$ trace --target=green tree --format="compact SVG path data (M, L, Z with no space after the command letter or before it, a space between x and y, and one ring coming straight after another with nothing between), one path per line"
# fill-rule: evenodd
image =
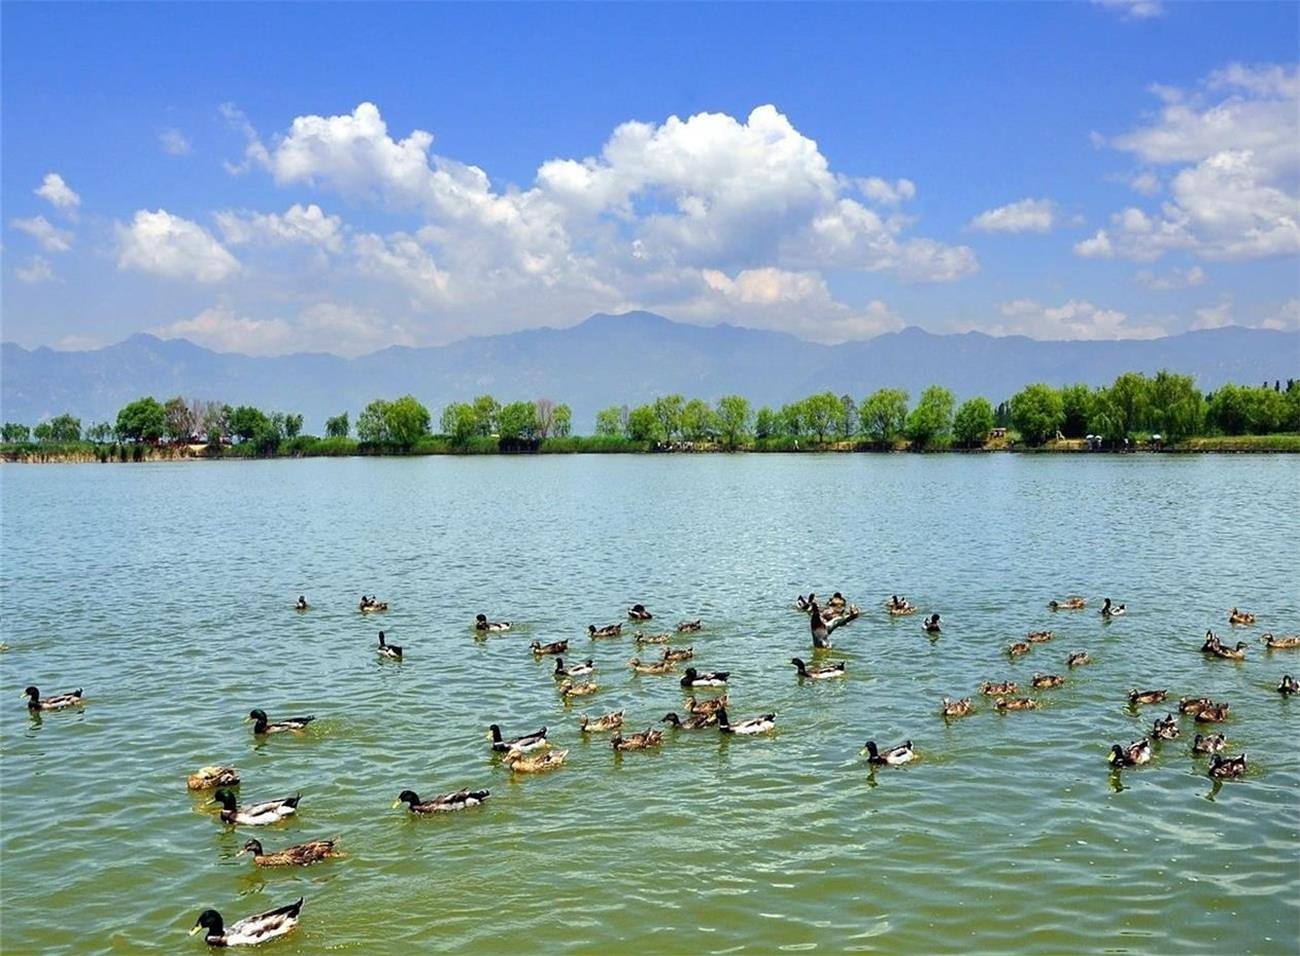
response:
M167 400L164 406L164 435L169 442L176 443L188 441L194 430L190 405L182 396L176 396Z
M326 435L331 438L346 438L350 430L350 426L348 413L344 412L337 416L327 418L325 425Z
M803 427L816 438L818 443L825 443L828 437L842 431L844 416L844 406L840 399L832 392L828 391L810 396L801 402Z
M47 422L49 441L64 443L78 442L81 438L81 424L80 419L74 417L69 414L65 413L51 419Z
M782 406L778 414L777 423L778 433L791 438L798 438L805 434L806 409L804 401L800 400Z
M1126 421L1123 409L1118 404L1109 389L1101 388L1093 393L1089 406L1089 431L1107 440L1117 442L1121 441L1127 436Z
M1083 438L1087 433L1091 409L1092 393L1086 384L1076 383L1060 388L1064 418L1059 430L1067 438Z
M762 406L755 415L754 429L756 438L761 440L771 438L777 435L780 429L779 414L767 406Z
M1279 391L1266 387L1246 388L1245 418L1246 429L1252 434L1268 434L1280 431L1287 416L1288 409L1286 400Z
M964 447L982 446L986 441L990 432L994 426L994 409L990 402L982 397L975 397L964 402L958 409L953 421L953 438Z
M383 399L376 399L367 405L362 411L357 420L357 434L360 441L367 444L384 444L392 440L389 433L389 412L390 402Z
M107 422L99 422L89 426L86 430L85 436L87 440L95 444L104 444L108 443L112 440L114 431L113 426Z
M643 405L632 409L628 416L627 433L632 440L646 442L655 442L664 440L659 418L653 405Z
M882 388L868 396L859 406L859 426L864 437L879 447L890 447L904 432L908 414L908 393L902 389Z
M572 426L572 409L568 404L560 403L555 406L552 433L555 437L567 437L571 434Z
M505 439L519 439L532 440L538 437L538 412L536 403L531 401L519 401L506 404L501 408L498 421L500 438Z
M290 439L297 437L301 432L305 418L302 414L286 414L284 417L284 436Z
M1031 445L1039 445L1053 437L1064 421L1064 408L1062 396L1057 390L1044 383L1035 383L1027 386L1010 399L1010 413L1012 425L1019 433L1022 439Z
M391 443L407 450L430 432L431 416L429 410L413 396L405 395L388 404L385 410L385 417L387 424L387 440Z
M682 433L685 439L694 442L702 442L713 438L719 429L714 410L702 399L692 399L683 406L680 419Z
M231 412L229 418L230 433L243 442L254 441L260 437L265 441L267 436L272 430L272 423L268 416L258 408L244 405L234 408Z
M845 441L851 440L858 433L858 412L856 403L851 395L845 394L840 396L841 410L841 415L839 420L840 438Z
M598 412L596 416L595 432L597 436L612 437L622 436L626 433L625 420L627 412L627 407L612 406Z
M947 389L940 386L931 386L923 391L916 406L907 417L906 432L909 439L919 448L925 448L940 443L947 437L951 430L955 400L953 394Z
M1205 419L1205 401L1190 376L1178 375L1162 370L1151 381L1149 387L1149 419L1151 427L1167 441L1176 441L1202 432Z
M736 448L742 439L749 435L751 419L751 410L749 401L741 395L728 395L719 399L717 403L716 415L718 430L724 445L730 449Z
M473 404L476 422L476 430L479 435L486 436L494 434L498 431L501 406L492 395L485 394L475 398Z
M1141 373L1129 372L1119 375L1108 391L1110 401L1115 412L1121 416L1125 436L1145 427L1149 404L1149 383Z
M1300 432L1300 380L1289 380L1287 388L1283 394L1285 399L1287 412L1284 421L1284 428L1291 432Z
M2 438L5 443L23 443L29 441L31 437L31 430L27 425L13 422L3 424Z
M451 439L454 444L463 445L474 435L478 432L478 421L473 406L465 403L453 402L445 407L440 418L440 432Z
M656 398L652 407L658 423L658 431L663 436L662 440L670 441L681 433L681 415L684 404L684 397L678 394L673 394Z
M157 400L151 397L145 397L130 403L119 410L116 421L117 434L125 441L157 443L164 433L166 423L164 408Z

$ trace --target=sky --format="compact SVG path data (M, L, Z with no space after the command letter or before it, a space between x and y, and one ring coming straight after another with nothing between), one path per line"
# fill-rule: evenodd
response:
M1148 338L1229 324L1300 329L1300 4L1082 0L1078 3L770 4L100 4L7 2L0 6L3 338L31 348L92 349L142 331L248 355L320 350L351 356L394 345L422 346L534 327L574 325L593 313L646 308L678 321L775 329L829 344L904 328L1070 339Z

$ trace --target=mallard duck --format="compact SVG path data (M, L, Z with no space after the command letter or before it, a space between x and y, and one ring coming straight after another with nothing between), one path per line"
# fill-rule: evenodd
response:
M386 642L384 631L380 631L378 637L378 643L377 648L379 655L393 660L400 661L403 659L403 651L402 647L395 645L391 645Z
M702 619L698 619L691 621L681 621L676 626L676 633L688 633L697 632L702 630Z
M254 839L248 840L236 855L252 854L255 865L265 867L294 866L306 866L325 860L342 856L336 849L337 838L332 839L314 840L291 846L272 853L265 853L261 841Z
M1166 698L1166 691L1162 689L1141 691L1135 689L1130 692L1128 699L1131 705L1149 704L1163 702Z
M548 728L544 726L535 732L507 740L503 739L500 728L496 723L489 726L489 734L492 740L492 750L500 752L504 752L514 749L526 751L550 746L546 739Z
M1152 753L1149 739L1143 738L1124 747L1119 744L1113 744L1107 759L1114 767L1131 767L1149 763Z
M303 595L300 595L295 604L295 610L300 611L304 611L309 610L310 606Z
M530 645L530 649L535 656L560 655L567 652L569 642L568 639L544 644L534 640Z
M848 602L841 592L837 591L827 600L827 605L832 608L842 608L847 606Z
M359 603L358 608L361 613L369 613L384 612L388 610L388 602L378 602L373 596L368 597L363 595Z
M729 721L726 709L723 707L718 709L716 714L719 730L724 734L747 735L754 735L770 733L775 729L776 713L765 714L743 720L733 724Z
M1251 625L1255 623L1256 619L1254 613L1240 611L1234 606L1228 614L1228 620L1231 625Z
M1015 681L993 682L989 682L985 681L980 686L979 691L982 695L991 696L998 696L1011 695L1018 692L1018 685Z
M1019 641L1009 645L1007 653L1012 657L1016 657L1028 653L1031 649L1031 645L1027 642L1023 641Z
M190 935L206 930L204 940L209 946L220 947L257 945L287 934L297 926L304 900L301 896L296 902L241 919L227 928L220 913L212 908L201 913Z
M643 663L635 656L629 661L629 665L636 673L653 676L666 674L675 671L675 662L666 659L658 662Z
M1227 702L1220 704L1209 704L1196 710L1194 714L1194 720L1199 723L1217 723L1226 720L1231 706Z
M224 823L251 826L259 826L273 824L288 816L295 814L302 795L239 806L233 793L226 789L218 789L213 797L213 802L222 806L220 818Z
M619 751L641 750L660 745L663 739L663 732L649 728L645 731L631 734L626 737L617 732L611 739L612 750Z
M1035 699L1026 697L1008 698L999 697L995 699L995 709L1000 712L1028 710L1033 710L1038 708L1038 703Z
M1221 640L1214 634L1212 630L1207 630L1204 641L1201 647L1201 653L1214 654L1218 648L1222 646Z
M1087 665L1093 662L1091 658L1087 652L1083 651L1069 654L1066 661L1067 667L1072 668Z
M1260 638L1268 649L1293 649L1300 648L1300 635L1282 636L1275 637L1272 633L1266 633Z
M1154 721L1152 735L1154 739L1163 740L1169 740L1176 739L1180 734L1180 730L1172 713L1169 713L1164 719L1158 718Z
M1048 608L1053 611L1068 610L1078 610L1086 607L1086 601L1083 597L1073 596L1060 601L1056 600L1049 601Z
M1111 618L1126 615L1126 604L1113 604L1111 598L1105 598L1103 606L1100 611L1101 616L1105 618Z
M933 634L941 633L940 614L933 613L923 621L923 629L926 633Z
M489 621L485 614L479 613L475 619L475 629L479 631L490 632L502 632L510 630L512 626L511 622L507 621Z
M1185 696L1180 698L1178 705L1179 712L1183 714L1193 714L1205 708L1213 706L1214 702L1209 697L1187 697Z
M591 718L584 714L579 719L580 731L587 733L602 732L617 729L623 725L624 711L620 710L605 714L595 718Z
M1300 685L1292 675L1283 675L1277 689L1278 692L1284 696L1288 696L1295 693L1300 692Z
M858 613L856 608L852 608L842 615L830 616L825 616L814 600L810 609L810 627L814 648L821 649L830 649L832 645L829 635L836 629L856 619Z
M816 599L815 593L810 592L806 599L802 594L798 596L795 603L795 607L799 610L806 612L810 611L811 608Z
M907 616L916 613L917 609L916 607L909 605L898 607L888 607L888 613L893 616Z
M588 674L593 673L595 669L593 660L589 659L583 662L566 667L563 662L563 657L557 657L553 674L557 678L582 676Z
M717 711L729 705L729 694L724 694L720 697L711 699L698 699L693 696L688 697L684 707L689 713L696 714L715 715Z
M628 616L630 620L639 621L647 621L652 619L654 615L642 604L638 603L633 605L628 612Z
M416 793L408 789L402 791L398 798L392 805L394 809L405 803L409 811L414 814L423 815L456 811L479 806L490 796L490 791L486 789L473 790L465 789L441 795L429 801L421 801Z
M1064 676L1060 675L1045 675L1036 673L1033 677L1031 682L1033 687L1037 689L1043 689L1054 688L1062 686L1065 680Z
M195 791L210 789L217 787L232 787L237 786L241 783L239 773L234 767L220 766L206 766L187 776L187 789Z
M1238 756L1225 758L1217 753L1211 755L1208 776L1216 780L1239 777L1245 774L1247 767L1247 756L1244 752Z
M41 698L37 686L27 686L24 692L24 697L29 711L51 711L84 705L83 690L79 688L71 692L55 695L45 698Z
M657 634L647 635L637 631L634 635L634 641L638 646L667 644L671 641L672 635L669 631Z
M868 763L873 765L888 766L896 766L911 762L915 757L912 741L908 740L898 745L880 750L874 740L869 740L864 745L862 752L868 754Z
M820 680L837 678L845 675L847 666L846 661L841 661L809 668L801 658L795 656L790 662L796 669L798 677L814 680Z
M886 608L892 613L912 613L917 609L904 598L900 598L897 594L891 596L885 603Z
M681 686L686 688L695 687L716 687L725 686L728 682L730 672L708 672L700 673L693 667L688 667L685 672L680 682Z
M718 717L716 712L707 714L690 714L683 722L675 712L670 712L660 721L671 725L674 729L691 730L702 729L717 723Z
M285 732L300 732L316 719L314 715L310 715L288 718L273 723L268 721L266 713L260 709L253 709L244 722L254 722L253 731L255 735L264 735Z
M540 773L555 769L564 764L569 751L565 750L550 750L530 755L518 750L508 751L503 760L504 764L512 771L518 773Z
M558 690L562 698L566 700L582 696L592 695L599 690L599 685L594 682L587 682L577 683L567 678L558 685Z
M1221 752L1226 745L1226 736L1221 733L1216 733L1205 735L1197 733L1192 743L1191 752L1195 755L1207 755Z
M622 623L617 623L604 626L599 628L594 625L589 625L588 630L589 638L594 639L616 637L621 635Z
M1052 640L1054 636L1054 632L1050 630L1032 631L1027 634L1026 639L1029 643L1044 643Z
M941 715L945 717L960 717L969 715L973 713L972 699L968 697L953 701L946 697L942 699L941 710Z
M1244 660L1245 656L1245 652L1248 646L1245 642L1239 642L1233 647L1229 647L1220 643L1213 651L1213 655L1221 659L1238 660Z
M693 646L685 648L666 648L663 653L662 662L678 662L692 659L694 656Z

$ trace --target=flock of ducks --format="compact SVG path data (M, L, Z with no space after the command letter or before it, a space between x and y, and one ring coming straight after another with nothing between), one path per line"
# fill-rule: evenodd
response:
M728 713L730 672L702 670L686 665L677 683L688 695L681 714L671 710L659 721L667 728L624 733L624 710L578 717L578 730L582 735L609 734L610 749L617 754L661 747L667 732L717 730L720 736L756 736L774 732L777 714L768 712L734 722ZM187 788L193 791L210 791L223 825L250 827L270 825L296 814L301 795L241 805L232 789L242 783L238 769L209 765L188 776ZM210 946L256 945L289 933L298 923L304 899L227 924L218 910L203 910L189 935L201 933ZM520 774L544 773L564 766L570 750L553 748L546 728L506 739L499 724L488 727L491 750L509 771ZM668 646L682 636L704 630L701 619L682 621L670 632L631 635L638 648L663 647L660 659L643 661L636 655L628 663L634 675L676 675L678 664L694 659L696 648ZM598 669L592 658L565 664L570 641L529 644L535 659L553 655L556 688L563 702L597 693L600 684L587 679ZM831 633L861 616L861 609L836 591L823 607L815 594L799 595L795 607L808 615L814 650L831 649ZM257 838L246 841L238 855L249 854L258 867L308 866L342 856L336 838L313 840L269 852ZM1153 722L1150 734L1128 744L1113 743L1107 758L1114 772L1151 763L1159 745L1182 736L1173 711ZM464 789L423 800L414 790L403 789L392 806L416 815L448 814L480 806L491 796L488 789ZM1227 740L1222 732L1196 733L1189 750L1194 757L1209 757L1207 775L1217 782L1246 774L1247 755L1224 756ZM1020 695L1017 681L983 682L978 689L998 713L1038 709L1037 698ZM272 719L259 707L246 716L255 736L303 732L317 718L309 715ZM892 767L909 763L918 757L910 739L887 748L870 739L861 748L870 767ZM1230 704L1203 697L1181 697L1178 713L1208 727L1228 719ZM87 703L82 689L43 698L35 685L23 691L28 710L35 713L80 707ZM798 680L824 681L844 677L849 669L845 660L813 665L796 656L790 660ZM1200 651L1210 657L1242 661L1249 646L1241 641L1230 647L1208 630ZM1052 630L1033 631L1006 649L1012 659L1054 639ZM977 711L970 696L955 700L944 697L938 711L944 719L967 717ZM1133 690L1127 695L1130 708L1164 703L1167 689ZM1300 649L1300 635L1281 636L1265 633L1260 640L1269 650ZM589 641L622 637L623 623L587 626ZM1036 691L1062 687L1066 675L1035 673L1029 682ZM477 614L473 628L480 633L508 632L513 625ZM917 607L895 594L884 603L888 614L898 617L917 613ZM1051 611L1074 611L1086 609L1086 599L1074 596L1048 603ZM404 652L378 632L378 655L400 663ZM363 614L387 611L388 603L363 595L357 609ZM1253 626L1256 616L1233 607L1227 618L1232 626ZM628 620L642 624L654 618L644 604L636 603L627 611ZM926 617L921 629L932 638L941 634L941 615L936 612ZM1300 692L1300 683L1286 673L1276 689L1283 697ZM1106 598L1100 612L1106 620L1124 615L1126 608ZM1093 663L1086 650L1067 655L1067 670ZM305 612L312 606L300 595L294 609ZM718 696L696 696L697 691L722 691Z

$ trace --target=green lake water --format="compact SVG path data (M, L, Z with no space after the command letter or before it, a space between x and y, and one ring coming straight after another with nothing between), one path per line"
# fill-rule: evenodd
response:
M0 668L0 944L5 954L203 952L186 933L206 906L232 919L306 896L301 927L266 953L550 952L1295 953L1300 949L1300 704L1274 692L1281 674L1300 672L1300 651L1264 651L1260 633L1300 631L1300 458L1287 456L744 456L374 459L3 467L3 641ZM604 736L581 740L577 715L626 707L630 729L644 729L684 702L675 678L631 676L632 639L588 642L585 625L618 621L635 600L657 613L648 630L698 616L707 629L690 637L700 668L731 670L732 719L776 710L779 730L769 739L723 739L714 731L674 734L659 751L615 756ZM1230 701L1229 751L1249 753L1249 776L1214 787L1189 749L1191 718L1146 768L1110 775L1107 747L1140 737L1169 707L1128 707L1134 686ZM302 792L300 814L277 827L230 830L184 786L188 772L216 762L241 769L243 802ZM806 619L792 601L806 591L842 591L865 608L861 619L833 635L846 680L800 684L788 659L812 656ZM979 697L975 716L944 723L939 699L973 694L981 680L1028 680L1037 671L1069 674L1063 689L1035 692L1043 709L999 716ZM554 774L514 778L491 757L485 731L495 721L511 736L546 724L570 760ZM566 707L528 643L571 638L571 659L595 658L600 694ZM348 857L303 870L257 870L235 851L253 834L269 847L339 835ZM390 808L405 787L426 797L465 786L493 791L484 808L424 820ZM255 741L242 717L258 705L275 715L317 714L308 734ZM30 718L19 697L29 682L50 693L85 687L85 709ZM858 752L865 740L915 742L917 763L872 773ZM880 602L894 592L943 615L943 636L927 640L918 617L889 619ZM1207 627L1251 644L1244 663L1206 659L1197 651ZM469 625L476 611L516 621L515 631L478 641ZM1053 629L1056 639L1011 662L1004 648L1030 630ZM401 665L378 659L373 646L380 627L407 652ZM1104 625L1096 610L1105 595L1128 604L1129 616ZM361 616L354 607L363 591L392 603L387 615ZM1088 611L1051 614L1048 599L1085 594ZM1259 626L1228 628L1230 605L1256 611ZM1096 663L1067 673L1065 657L1086 649ZM314 609L292 611L300 592Z

